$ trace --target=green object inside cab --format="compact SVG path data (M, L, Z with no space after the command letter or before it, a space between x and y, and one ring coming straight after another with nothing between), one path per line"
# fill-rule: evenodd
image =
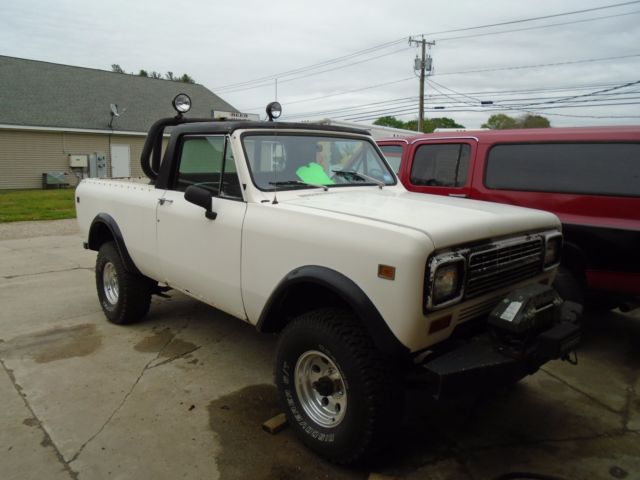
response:
M296 174L300 179L302 181L309 184L326 185L335 183L327 174L324 169L319 163L312 162L307 165L301 167L296 170Z

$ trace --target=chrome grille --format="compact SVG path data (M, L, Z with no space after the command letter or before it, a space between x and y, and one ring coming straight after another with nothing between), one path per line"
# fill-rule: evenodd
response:
M497 289L508 286L525 279L534 276L541 271L543 252L543 240L538 237L498 243L472 250L469 257L467 282L465 292L465 298L472 298Z

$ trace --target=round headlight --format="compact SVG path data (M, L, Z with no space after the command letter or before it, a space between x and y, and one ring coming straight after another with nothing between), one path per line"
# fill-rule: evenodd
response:
M180 114L186 113L190 110L191 106L191 99L187 94L181 93L174 98L172 103L175 110Z
M278 102L272 102L268 104L266 108L266 112L270 121L272 121L280 117L282 112L282 108L280 103Z

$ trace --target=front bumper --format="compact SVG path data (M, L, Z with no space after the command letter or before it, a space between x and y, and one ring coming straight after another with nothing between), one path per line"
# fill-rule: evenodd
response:
M463 393L482 391L513 383L534 372L548 361L561 358L566 359L579 343L581 331L578 321L582 307L571 302L557 302L530 314L540 316L545 315L551 318L546 327L523 333L526 341L516 347L500 338L495 331L488 331L468 339L459 341L438 355L427 356L423 362L415 366L409 377L410 383L426 387L435 398L440 398Z

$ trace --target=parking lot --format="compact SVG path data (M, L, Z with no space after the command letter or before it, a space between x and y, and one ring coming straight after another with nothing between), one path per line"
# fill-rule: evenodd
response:
M517 385L484 397L437 403L414 391L407 394L405 418L389 448L374 464L348 470L325 463L301 447L289 429L273 436L262 431L261 424L279 412L272 377L272 360L276 337L257 333L254 328L179 293L171 292L171 298L154 298L150 314L145 322L124 328L107 323L96 298L93 269L96 253L84 250L73 220L65 221L0 225L0 361L0 393L3 405L0 415L0 471L5 479L42 478L121 478L250 478L254 479L335 478L490 479L511 472L532 472L567 479L640 479L640 313L589 312L577 367L557 361Z

